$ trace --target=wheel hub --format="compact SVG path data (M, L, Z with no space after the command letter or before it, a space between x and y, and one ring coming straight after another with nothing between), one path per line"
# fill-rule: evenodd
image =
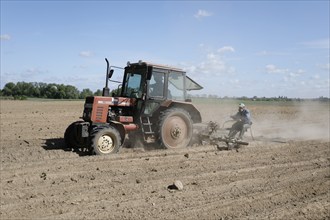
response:
M180 137L182 133L181 128L180 127L176 125L175 127L171 129L171 136L173 139L177 139L180 138Z
M98 141L98 148L99 146L100 151L105 152L109 151L113 148L114 144L112 138L106 135L104 135L100 137Z
M177 148L186 147L189 143L192 131L192 126L190 123L189 116L178 110L176 113L173 109L173 112L169 111L168 115L164 120L161 127L161 138L160 136L163 145L167 148L173 148L171 149Z

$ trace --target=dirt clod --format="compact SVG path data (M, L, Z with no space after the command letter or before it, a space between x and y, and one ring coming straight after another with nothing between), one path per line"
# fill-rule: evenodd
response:
M179 180L175 180L173 184L168 186L167 189L170 191L180 190L179 191L183 190L183 185L181 181Z

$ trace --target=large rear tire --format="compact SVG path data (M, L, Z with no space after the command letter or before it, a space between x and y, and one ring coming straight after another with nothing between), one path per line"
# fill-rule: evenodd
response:
M189 114L186 110L178 108L173 108L165 111L161 113L160 118L159 128L158 135L158 140L161 146L167 149L174 149L187 147L191 140L193 132L193 127L191 118Z
M110 127L104 127L99 129L99 128L94 130L91 135L91 146L93 150L96 155L106 155L116 153L118 152L121 146L121 137L118 131L114 127L108 126Z

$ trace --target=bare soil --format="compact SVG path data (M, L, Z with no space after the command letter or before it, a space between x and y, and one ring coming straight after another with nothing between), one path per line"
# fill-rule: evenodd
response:
M210 145L196 146L178 150L145 150L141 148L122 148L118 154L107 156L83 156L66 148L63 139L64 131L69 124L79 119L83 109L83 101L1 101L1 139L0 143L1 155L1 197L0 219L330 219L330 168L329 127L329 103L322 104L316 103L253 103L248 106L253 116L253 141L249 132L244 135L250 144L237 150L221 151ZM205 122L216 121L222 125L236 110L237 105L213 102L196 104ZM180 180L184 186L182 190L168 190L175 180Z

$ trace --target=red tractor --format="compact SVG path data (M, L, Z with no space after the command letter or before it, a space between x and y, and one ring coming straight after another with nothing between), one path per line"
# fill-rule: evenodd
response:
M193 124L202 122L200 113L187 97L187 91L202 89L202 87L187 76L185 72L181 69L139 61L136 63L128 63L124 70L124 75L120 86L110 94L108 83L113 74L114 70L106 59L107 64L106 81L102 96L87 97L85 101L82 120L73 123L66 129L64 137L67 146L71 148L77 148L86 149L98 155L103 155L117 153L127 137L133 145L139 143L146 144L153 143L167 149L187 147L192 139L193 129Z

